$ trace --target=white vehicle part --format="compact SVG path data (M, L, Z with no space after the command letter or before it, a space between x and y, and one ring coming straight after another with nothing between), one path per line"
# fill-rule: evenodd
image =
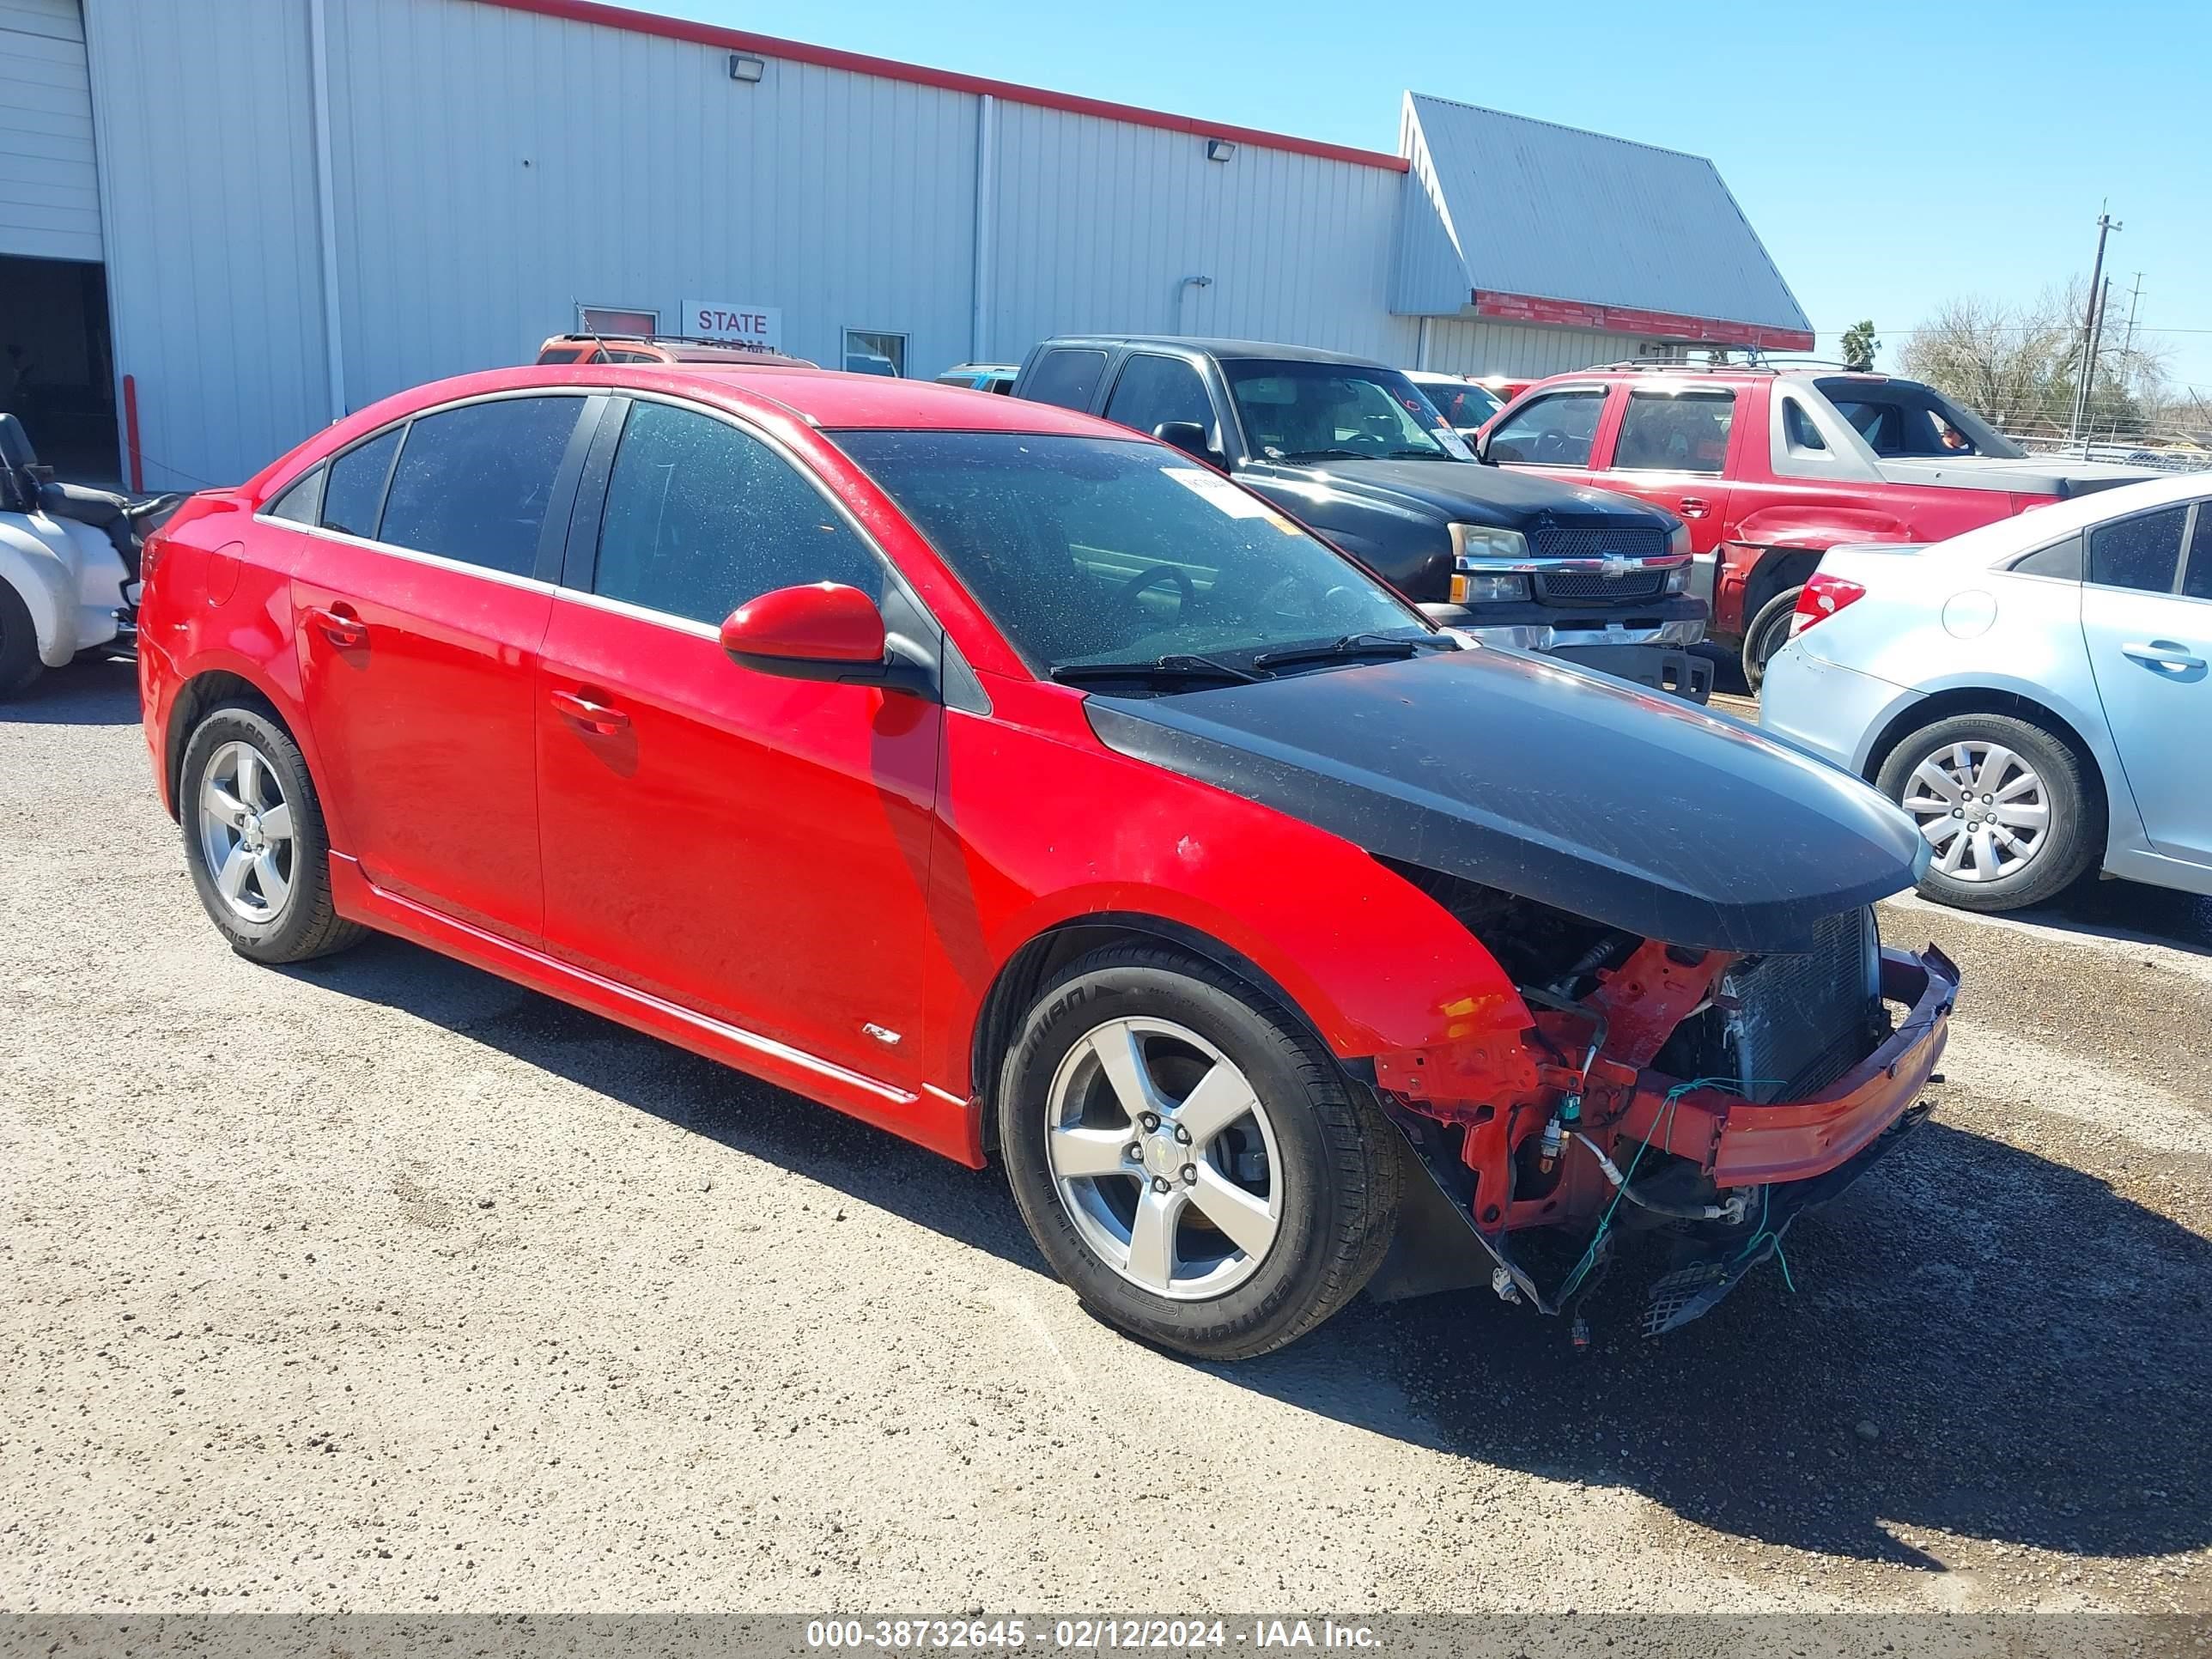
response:
M0 514L0 576L21 596L32 617L40 660L48 667L65 666L78 652L113 641L118 630L116 611L125 604L126 567L100 529L42 514Z

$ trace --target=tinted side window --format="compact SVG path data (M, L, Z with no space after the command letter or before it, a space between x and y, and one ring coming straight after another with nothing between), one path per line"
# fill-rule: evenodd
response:
M2197 503L2195 527L2182 590L2188 597L2212 601L2212 501Z
M1197 371L1183 361L1149 354L1130 356L1119 375L1105 412L1105 418L1151 435L1160 424L1170 422L1195 422L1211 435L1215 426L1212 405Z
M264 510L266 517L310 525L319 522L325 469L319 465L296 481Z
M1791 447L1809 451L1826 451L1827 445L1812 418L1802 404L1793 398L1785 398L1783 402L1785 440Z
M1632 391L1625 411L1612 465L1620 469L1684 471L1717 475L1723 471L1735 401L1732 392L1702 392L1675 395Z
M529 575L535 568L538 542L556 475L583 401L576 398L521 398L470 404L414 419L393 477L379 538L388 543L517 575Z
M1493 428L1487 454L1495 460L1540 465L1586 466L1589 462L1605 392L1595 389L1550 394L1510 415Z
M2083 537L2078 533L2017 559L2009 568L2015 572L2035 574L2059 580L2079 581L2082 578L2084 565Z
M873 554L823 497L767 445L715 418L664 404L639 402L631 410L613 464L603 517L593 591L605 597L714 625L751 598L781 586L827 580L856 586L880 602L884 586L882 567Z
M2174 588L2188 507L2185 505L2143 514L2094 529L2090 535L2090 580L2097 584L2167 593Z
M1058 349L1046 352L1040 359L1023 394L1025 398L1079 410L1088 410L1105 367L1107 354L1100 349Z
M386 483L404 428L394 428L341 454L330 465L321 507L320 523L326 528L371 539L375 538Z

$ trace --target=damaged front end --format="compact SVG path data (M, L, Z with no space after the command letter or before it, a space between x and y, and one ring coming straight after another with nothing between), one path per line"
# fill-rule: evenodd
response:
M1432 1048L1374 1056L1375 1086L1425 1179L1410 1171L1398 1241L1370 1289L1385 1300L1488 1282L1501 1297L1581 1322L1574 1309L1603 1274L1624 1234L1663 1229L1674 1240L1673 1266L1651 1288L1640 1324L1656 1336L1701 1316L1771 1256L1797 1216L1841 1191L1927 1117L1920 1093L1936 1073L1959 981L1957 969L1932 945L1917 955L1881 946L1871 907L1855 907L1817 921L1795 951L1747 953L1688 947L1638 936L1456 876L1383 859L1467 927L1515 981L1529 1017L1516 1037L1490 1027Z

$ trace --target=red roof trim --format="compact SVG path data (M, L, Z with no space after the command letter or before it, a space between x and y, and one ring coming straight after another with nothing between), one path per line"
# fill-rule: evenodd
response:
M1698 343L1754 345L1761 348L1810 351L1815 341L1810 331L1620 307L1614 307L1495 291L1474 290L1470 297L1476 315L1503 321L1685 337Z
M480 0L480 3L589 24L811 64L972 94L994 96L1012 102L1212 138L1224 138L1262 148L1404 173L1410 166L1405 157L1253 129L1210 123L1197 118L954 72L585 0Z

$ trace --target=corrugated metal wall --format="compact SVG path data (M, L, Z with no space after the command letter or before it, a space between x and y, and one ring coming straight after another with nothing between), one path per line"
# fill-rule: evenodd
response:
M834 366L848 327L905 334L909 374L926 376L976 353L974 277L981 99L975 94L771 58L758 84L732 80L726 50L459 0L326 0L333 241L343 404L353 409L424 379L529 359L544 337L574 326L578 303L653 308L672 331L688 301L778 307L787 350ZM318 200L310 0L85 0L106 204L118 371L137 377L149 487L236 481L328 420L333 412ZM999 100L993 104L992 240L981 355L1013 360L1048 333L1091 328L1282 338L1413 364L1419 322L1388 308L1404 173L1241 143L1230 162L1208 161L1201 136ZM1431 365L1523 374L1591 362L1601 336L1436 320Z
M334 150L348 401L356 406L414 382L465 368L528 360L545 337L575 326L577 303L651 307L672 332L687 301L769 305L781 309L786 350L835 366L847 327L907 333L910 369L931 373L965 356L969 343L976 100L960 94L774 59L757 85L732 81L726 51L450 0L350 0L330 6Z
M85 261L100 259L102 244L89 78L77 0L0 0L0 253Z
M100 153L111 315L117 371L137 380L147 488L169 489L237 481L329 418L316 223L306 7L297 0L183 0L152 6L133 0L85 0Z
M996 246L988 354L1016 360L1036 340L1054 332L1098 330L1276 338L1410 362L1415 325L1384 310L1401 174L1382 168L1240 144L1229 162L1209 161L1200 137L1005 101L998 104Z
M1604 362L1635 360L1646 342L1643 337L1588 331L1548 328L1467 319L1431 319L1427 368L1442 372L1524 378L1565 373Z

